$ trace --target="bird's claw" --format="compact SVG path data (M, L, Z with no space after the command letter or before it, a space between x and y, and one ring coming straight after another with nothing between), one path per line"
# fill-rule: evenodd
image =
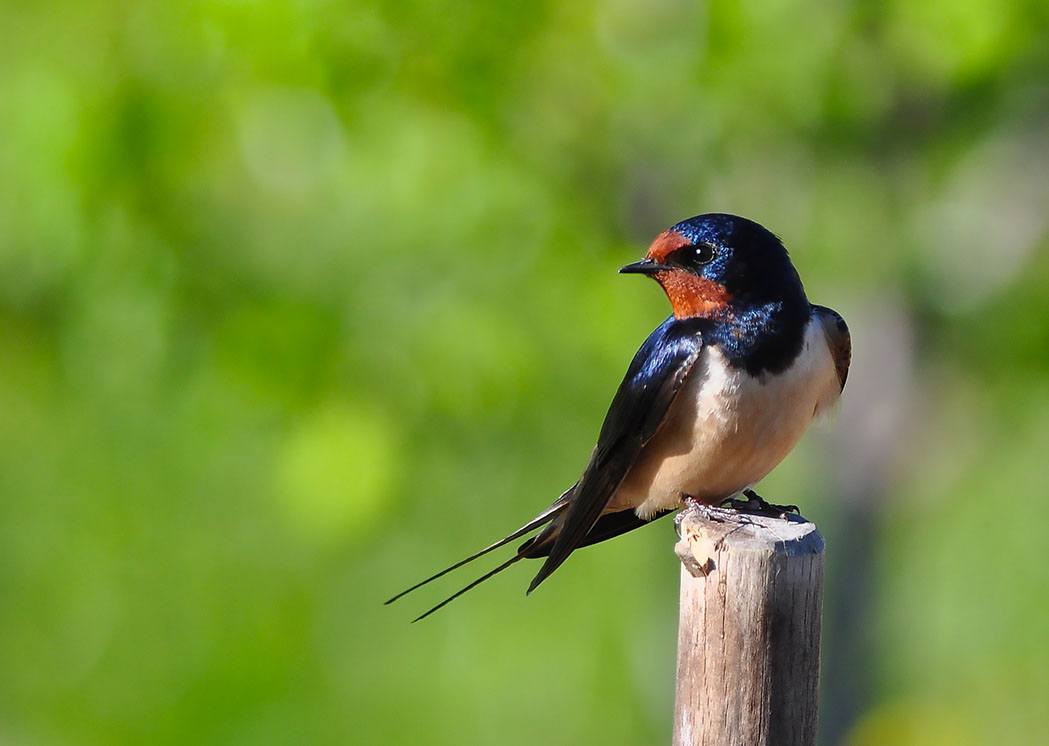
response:
M685 516L689 512L698 512L703 515L710 507L701 503L692 496L682 493L681 497L685 510L679 511L674 517L675 534L681 539L681 523Z
M769 503L752 490L746 490L742 493L747 499L729 498L719 503L723 507L729 507L739 512L776 518L786 518L789 513L801 514L797 505L780 505Z

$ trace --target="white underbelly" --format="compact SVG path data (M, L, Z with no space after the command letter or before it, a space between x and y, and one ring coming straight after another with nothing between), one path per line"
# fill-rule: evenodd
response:
M642 519L681 505L683 494L711 504L737 494L759 482L794 448L814 416L837 400L840 390L833 360L818 324L809 323L802 351L789 369L778 374L752 378L746 371L730 368L717 347L706 348L672 406L662 427L644 449L613 497L607 512L634 508Z

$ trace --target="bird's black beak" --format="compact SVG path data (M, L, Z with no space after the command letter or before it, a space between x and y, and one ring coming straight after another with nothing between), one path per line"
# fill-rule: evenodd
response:
M630 274L628 273L642 274L651 276L659 272L673 269L672 267L659 263L649 258L645 258L637 262L632 263L620 268L619 273Z

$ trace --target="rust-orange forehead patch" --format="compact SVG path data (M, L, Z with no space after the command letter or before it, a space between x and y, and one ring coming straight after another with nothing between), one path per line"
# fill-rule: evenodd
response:
M645 257L658 262L663 262L669 254L678 249L692 244L685 236L678 232L669 230L663 232L653 241Z

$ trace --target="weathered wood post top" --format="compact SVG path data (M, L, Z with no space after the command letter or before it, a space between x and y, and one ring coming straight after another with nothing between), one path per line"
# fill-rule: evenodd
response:
M682 560L674 746L816 746L819 651L822 602L824 541L815 525L793 514L779 519L722 509L694 505L678 518L680 540L674 550Z

